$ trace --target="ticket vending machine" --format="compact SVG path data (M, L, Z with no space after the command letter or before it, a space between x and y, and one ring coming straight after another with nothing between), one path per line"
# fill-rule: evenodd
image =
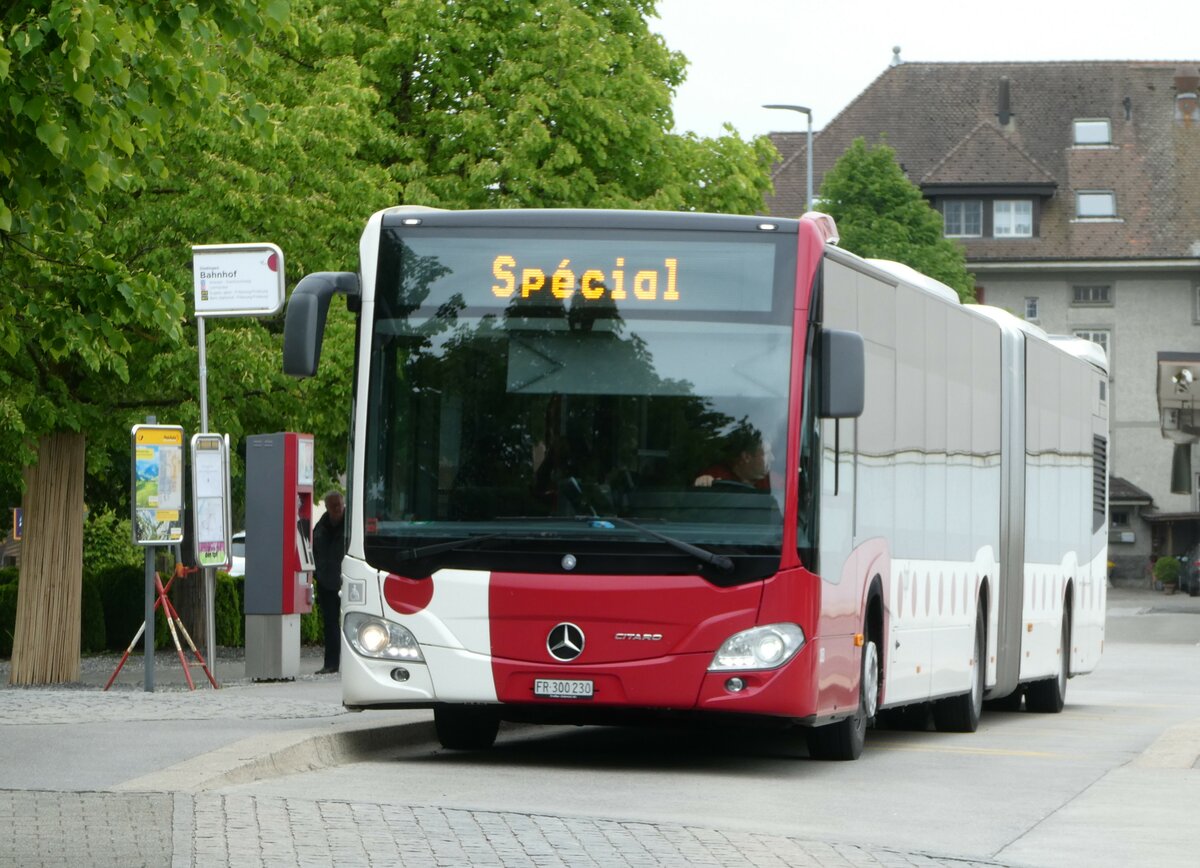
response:
M312 550L314 454L313 436L309 434L287 432L249 436L246 445L246 495L245 632L247 677L257 680L293 679L299 672L301 615L312 610L314 561Z

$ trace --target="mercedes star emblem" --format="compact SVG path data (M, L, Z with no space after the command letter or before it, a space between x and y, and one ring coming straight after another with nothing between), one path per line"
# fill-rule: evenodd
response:
M547 637L547 648L551 656L560 661L567 662L575 659L582 653L585 641L583 632L577 625L567 622L559 624L552 628Z

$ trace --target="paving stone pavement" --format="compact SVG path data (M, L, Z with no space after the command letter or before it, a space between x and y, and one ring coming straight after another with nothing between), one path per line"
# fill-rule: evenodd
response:
M91 721L250 720L291 720L345 717L352 714L340 706L326 701L281 697L247 685L232 685L217 691L209 690L186 691L177 688L148 693L126 690L109 691L39 688L12 688L0 693L0 725L48 725L74 722L85 718Z
M98 868L205 868L209 866L264 866L410 866L414 868L449 866L496 866L500 868L614 868L626 866L783 868L787 866L919 868L989 866L999 864L776 836L675 825L380 804L214 794L133 794L0 791L0 866L90 866Z
M193 791L142 792L121 790L83 791L0 789L0 868L59 868L65 866L173 868L331 866L496 866L502 868L689 866L849 868L931 866L962 868L1000 864L847 844L679 825L457 809L221 793L218 788ZM45 688L0 688L0 757L6 740L4 727L46 732L49 744L75 723L169 721L181 740L193 729L231 721L276 721L290 728L309 720L316 729L344 724L351 717L330 694L336 683L305 674L290 685L266 685L234 680L219 690L189 691L172 682L149 694L127 685L104 693L95 684L112 669L112 661L92 661L91 683ZM29 762L31 758L9 756L6 761Z

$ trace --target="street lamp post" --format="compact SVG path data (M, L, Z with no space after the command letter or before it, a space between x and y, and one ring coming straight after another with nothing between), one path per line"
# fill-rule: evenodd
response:
M803 106L787 104L769 104L762 107L769 109L789 110L801 113L807 116L807 152L806 156L807 166L806 211L811 211L813 206L813 122L811 109Z

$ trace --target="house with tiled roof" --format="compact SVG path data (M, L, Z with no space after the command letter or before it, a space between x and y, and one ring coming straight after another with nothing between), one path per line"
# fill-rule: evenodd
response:
M846 108L813 136L814 188L856 137L891 145L905 173L943 216L945 234L963 244L981 302L1007 309L1052 333L1077 335L1097 342L1108 352L1110 368L1110 473L1151 503L1110 502L1110 518L1128 523L1112 529L1110 553L1121 569L1139 575L1149 554L1179 553L1200 537L1200 476L1193 474L1189 493L1171 492L1172 445L1161 437L1156 398L1157 352L1200 350L1200 73L1195 62L904 63L897 59ZM765 203L766 213L794 217L804 210L806 187L806 134L780 133L771 136L782 158L773 171L775 190Z

